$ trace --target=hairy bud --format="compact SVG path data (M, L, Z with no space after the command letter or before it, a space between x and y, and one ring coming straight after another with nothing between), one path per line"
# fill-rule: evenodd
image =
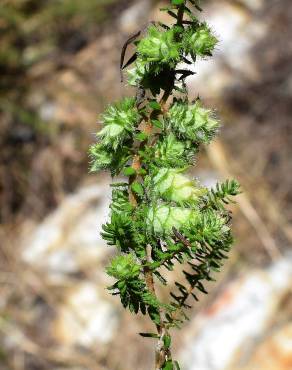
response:
M215 47L218 42L217 38L213 35L210 28L204 22L199 28L195 29L191 26L185 33L183 39L183 46L186 53L191 53L202 57L211 55Z
M137 264L133 255L132 254L128 254L126 255L121 255L117 256L113 259L112 259L111 263L107 268L107 272L109 275L114 277L119 280L125 280L129 278L132 278L139 275L141 267Z
M102 117L104 126L102 130L96 135L103 143L103 145L111 147L115 150L127 139L131 138L133 129L139 123L140 117L139 113L135 106L135 100L132 98L126 98L119 103L109 106L105 113L104 113Z
M157 62L161 64L169 63L173 63L177 62L180 56L179 52L180 44L175 41L175 30L171 29L163 32L155 26L150 26L148 30L148 35L143 39L139 43L137 49L140 59L145 63Z
M183 169L175 169L163 168L158 171L156 175L153 179L153 184L154 188L164 199L173 201L179 203L187 203L196 204L201 196L206 195L206 189L199 187L196 182L191 180L186 176L182 175Z
M177 132L178 135L185 138L195 142L202 143L209 143L217 132L219 127L219 122L215 119L213 114L211 110L203 108L200 101L196 101L196 104L190 105L180 102L174 104L171 108L169 112L169 118L168 122L170 127Z
M149 231L159 234L168 234L172 233L173 228L180 230L182 227L187 228L193 222L195 222L198 216L198 211L187 208L176 207L164 205L159 205L157 206L150 207L147 216L147 223Z

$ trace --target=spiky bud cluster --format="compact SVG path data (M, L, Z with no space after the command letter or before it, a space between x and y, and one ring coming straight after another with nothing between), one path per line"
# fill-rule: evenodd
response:
M161 234L168 235L173 233L173 228L182 231L182 228L189 228L195 223L198 216L198 212L194 209L188 208L177 207L165 205L157 205L149 208L148 214L146 219L149 231L157 234Z
M192 166L202 144L209 144L218 131L220 125L212 110L205 108L199 99L189 103L185 80L195 72L182 66L183 61L187 66L195 62L197 57L207 57L213 52L217 41L207 24L199 21L194 12L199 6L197 0L171 0L171 6L164 9L175 21L173 25L152 24L144 36L134 42L137 50L126 65L134 64L134 68L128 71L128 83L137 87L137 99L127 98L118 103L109 106L101 118L103 126L97 137L98 142L90 147L91 171L109 170L113 176L122 175L126 177L125 182L113 184L110 220L103 227L102 235L109 245L116 247L119 253L111 262L106 272L117 281L108 289L121 297L122 304L133 312L147 314L156 325L157 334L145 334L159 339L161 344L157 347L155 370L180 368L171 358L169 328L179 326L187 318L185 310L190 307L186 300L191 296L197 299L196 291L206 293L203 282L214 278L212 273L219 270L232 244L230 222L231 214L224 208L239 191L239 185L234 181L227 181L211 189L201 186L198 181L188 177L187 170ZM155 293L155 276L162 284L167 285L163 268L174 270L176 263L189 266L183 272L185 283L176 282L176 292L172 288L169 303L160 302Z
M176 42L176 30L173 28L162 32L158 27L154 26L150 26L148 30L148 34L145 38L141 40L137 46L137 50L139 58L139 62L145 65L155 62L162 65L166 64L175 66L179 59L180 55L179 50L180 44Z
M134 64L134 68L128 70L128 83L132 86L142 86L152 92L159 91L158 87L152 86L154 82L153 77L158 76L161 80L159 83L156 79L156 85L162 85L169 76L170 69L173 69L185 57L190 56L195 63L196 56L204 57L211 56L214 49L218 41L206 23L201 23L191 14L189 14L192 21L188 27L184 27L178 23L171 28L165 25L166 30L156 25L149 26L147 35L137 43L137 47L136 60ZM163 10L167 10L173 16L173 11L167 8Z
M137 264L133 255L131 254L126 254L128 255L124 255L116 257L111 261L111 265L107 267L107 271L108 275L112 276L117 279L120 280L126 280L130 278L128 277L134 278L138 277L140 273L141 267L141 266Z
M137 109L135 105L135 100L132 98L125 98L124 100L114 105L108 107L107 111L102 115L103 120L102 122L104 126L102 130L98 134L97 132L97 136L101 141L103 146L111 149L116 150L127 140L132 139L132 134L135 127L140 121L140 116Z
M91 163L91 171L94 171L110 169L113 175L114 175L121 171L124 164L130 156L130 148L133 142L133 134L141 119L141 117L137 108L134 98L125 98L120 102L109 106L101 118L104 126L101 131L96 134L98 142L90 147L89 153L92 160Z
M153 187L154 191L158 193L161 198L167 201L172 201L181 204L196 205L199 201L202 196L207 193L207 190L203 188L198 186L195 181L184 175L181 173L185 170L182 168L173 169L167 168L160 168L157 172L153 179Z
M219 122L214 117L214 115L211 110L203 108L201 102L197 101L195 104L191 105L179 102L174 104L169 110L169 114L168 123L172 129L176 132L178 136L195 142L202 143L209 143L213 138L217 132L219 126Z
M183 38L183 43L185 52L190 54L197 55L203 57L212 55L213 50L218 42L217 38L213 35L211 30L206 23L202 23L199 27L195 27L194 31L193 26L189 27L186 31Z

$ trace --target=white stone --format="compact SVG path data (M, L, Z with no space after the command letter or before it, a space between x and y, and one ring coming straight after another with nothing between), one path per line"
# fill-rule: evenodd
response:
M58 317L53 327L55 337L66 345L71 345L78 344L87 347L100 343L106 344L110 342L117 329L118 323L118 311L114 305L101 296L99 289L95 284L88 282L83 282L75 287L73 291L68 295L66 301L61 306L58 311Z
M100 235L102 225L107 219L109 213L110 193L110 188L108 182L103 182L99 184L87 186L79 190L76 194L68 196L58 208L50 215L28 236L24 236L22 256L25 262L32 265L36 268L45 272L48 278L58 275L77 272L87 263L91 264L96 263L110 252L110 250L102 239Z
M195 69L196 75L188 78L188 85L190 92L191 98L195 98L199 92L205 96L212 97L219 95L222 89L235 83L234 75L239 74L251 80L257 79L258 75L257 70L250 52L255 44L266 34L267 30L266 25L258 20L254 21L248 12L241 10L234 4L225 2L221 2L207 6L204 18L208 19L208 23L214 31L219 40L219 42L214 52L214 57L205 60L199 59L195 65Z
M292 277L292 258L290 256L273 264L268 270L249 272L249 274L229 284L210 308L197 316L188 331L187 340L186 338L187 347L182 356L184 359L186 370L221 370L226 369L234 357L249 340L254 340L263 333L274 313L281 298L287 291L291 285Z

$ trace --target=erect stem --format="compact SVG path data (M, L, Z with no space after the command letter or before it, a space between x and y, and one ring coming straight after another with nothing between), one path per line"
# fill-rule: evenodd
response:
M160 307L159 312L159 322L156 327L159 338L156 346L155 355L155 370L161 370L167 360L171 360L171 351L165 344L164 337L169 335L167 328L165 325L164 314L163 310ZM146 285L149 292L156 298L155 283L154 284L153 272L150 266L152 261L151 254L151 245L147 245L145 248L146 256L146 263L143 270ZM137 173L141 169L141 160L138 154L136 154L133 159L132 166L135 170L136 174L130 177L129 182L129 198L130 202L134 207L138 207L138 199L131 189L131 185L138 177ZM162 115L166 115L167 110L166 106L169 97L174 87L175 71L172 78L165 87L164 92L159 102ZM144 125L142 131L146 133L148 137L151 135L153 129L151 120L157 117L157 111L153 110ZM183 3L178 10L177 25L181 26L182 24L185 7ZM143 148L146 144L146 140L140 144L139 149Z
M155 370L161 370L161 369L167 360L171 359L171 354L170 349L165 347L164 340L164 336L169 335L164 323L164 314L162 310L163 309L159 309L159 324L156 325L158 336L159 334L159 339L156 346L155 355ZM152 269L149 267L152 261L151 254L151 245L147 245L145 248L146 256L146 263L143 269L145 280L146 285L148 290L155 298L157 297L155 289L155 286ZM141 167L141 161L140 156L137 154L133 156L132 167L137 173L129 178L129 201L134 207L138 207L138 200L135 194L131 189L131 184L138 178L137 174ZM162 114L166 114L166 107L167 101L171 93L173 87L173 83L171 81L169 85L165 90L163 95L160 101L161 110ZM143 132L147 133L148 137L152 132L152 125L151 121L157 113L154 111L152 111L143 128ZM142 141L139 148L140 149L147 143Z
M131 184L136 180L137 176L137 174L130 176L129 181L129 200L130 204L134 207L137 207L138 203L136 195L135 195L131 189ZM136 172L136 173L140 170L141 166L140 159L139 155L135 154L132 163L132 167Z
M159 309L159 313L160 323L156 325L157 330L159 337L156 347L155 354L155 370L160 370L166 361L166 360L171 358L171 353L169 348L165 348L164 340L163 339L165 335L168 335L168 333L164 323L163 313L161 309ZM152 262L151 255L151 246L147 244L146 249L146 254L147 264L144 268L144 274L147 287L150 292L156 297L155 285L154 283L153 274L151 270L148 265Z

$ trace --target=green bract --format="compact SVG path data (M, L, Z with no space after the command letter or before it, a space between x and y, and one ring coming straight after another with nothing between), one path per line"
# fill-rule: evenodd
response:
M148 35L144 38L138 43L137 50L139 57L140 61L144 63L150 63L157 62L160 64L164 64L168 63L174 66L176 62L178 62L180 55L179 51L181 45L175 41L175 29L171 29L166 31L158 28L155 26L150 26L148 30Z
M127 254L129 255L121 255L114 258L111 262L110 266L107 267L107 272L109 275L114 277L119 280L127 280L127 279L139 276L141 266L137 264L133 255L131 254Z
M183 167L189 164L193 164L196 151L196 148L192 147L190 142L186 141L182 141L177 138L172 132L169 135L161 139L154 147L154 155L156 164L160 166L175 167Z
M216 133L219 127L219 122L214 118L211 110L203 108L201 102L197 101L194 105L190 105L180 102L173 104L169 111L168 121L169 125L179 136L192 141L200 143L209 143Z
M89 153L91 160L90 166L90 170L93 172L109 168L113 160L113 158L112 154L108 151L106 147L99 143L95 144L90 146Z
M191 53L195 55L198 55L203 57L211 55L215 47L218 42L217 38L213 35L211 29L205 24L201 24L199 28L191 26L185 32L183 39L183 47L186 54Z
M145 64L139 59L138 59L135 64L134 68L132 68L127 71L128 77L128 84L131 86L137 86L142 80L147 72L147 68Z
M128 160L130 155L129 149L126 145L122 147L116 152L109 151L108 147L101 143L97 143L90 146L89 155L91 159L90 166L90 172L94 172L102 170L110 170L111 174L114 176L121 172L123 167Z
M171 132L164 140L159 142L156 147L155 156L155 157L160 159L161 161L166 163L170 162L176 158L181 157L184 155L185 150L185 146L184 142L180 141L179 141Z
M91 171L107 170L114 176L123 176L121 183L113 182L112 199L109 219L102 227L102 236L109 246L115 247L118 254L110 263L107 272L116 281L107 289L119 297L123 306L133 312L147 314L155 325L156 333L146 333L142 336L157 338L155 370L179 370L179 365L172 359L170 329L181 325L187 318L186 309L190 308L190 297L198 301L197 292L206 293L204 282L214 280L213 273L219 271L227 257L233 241L230 225L231 213L225 208L240 191L238 183L233 180L217 184L213 189L207 189L189 177L187 171L194 164L202 144L208 144L218 132L219 123L210 109L204 108L200 100L189 103L185 79L192 75L194 68L189 67L198 57L211 56L217 42L208 25L198 20L197 13L200 8L199 0L171 0L170 6L164 9L173 20L173 24L156 23L149 26L146 32L138 32L126 42L121 54L121 72L128 66L128 84L136 87L135 98L128 98L108 107L102 118L103 127L97 135L97 143L90 147ZM171 295L165 303L156 296L156 283L168 286ZM182 265L174 276L181 274L175 284L168 282L164 270L174 270L178 265ZM125 58L127 47L131 42L136 49L126 62Z
M177 169L161 168L153 178L153 183L154 191L158 192L164 199L172 201L179 203L187 203L196 204L201 196L206 195L206 189L202 188L197 185L195 181L190 180L187 176L182 175L182 169Z
M187 208L176 207L164 205L157 205L149 208L146 221L147 225L149 231L159 234L167 234L172 233L174 227L178 230L182 228L187 228L193 223L195 223L198 216L198 211Z
M135 106L135 100L131 98L125 98L124 100L114 105L109 106L105 113L104 113L102 117L104 128L96 135L101 140L103 145L111 147L116 150L124 141L131 138L133 133L134 128L137 126L140 120L140 116L136 107Z

